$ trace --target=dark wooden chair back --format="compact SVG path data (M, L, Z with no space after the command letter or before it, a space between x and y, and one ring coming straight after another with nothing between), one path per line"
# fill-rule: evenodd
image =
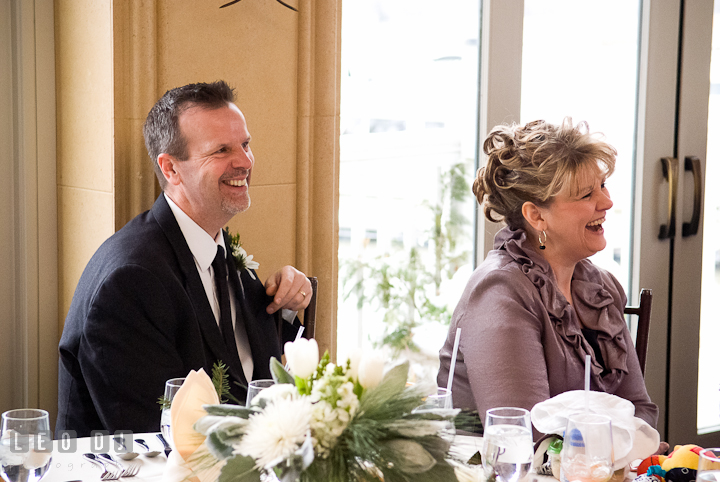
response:
M636 351L640 364L641 371L644 377L645 372L649 338L650 319L652 304L652 289L641 289L639 306L626 306L623 312L627 315L638 315L637 331L635 345Z
M303 324L305 328L302 336L307 339L311 339L315 337L316 308L317 304L318 288L318 281L317 277L308 277L309 280L312 286L312 297L310 302L304 312Z

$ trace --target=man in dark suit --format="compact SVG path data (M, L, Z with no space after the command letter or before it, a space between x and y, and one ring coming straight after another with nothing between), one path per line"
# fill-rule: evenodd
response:
M270 378L269 359L281 356L283 342L294 338L298 324L284 323L282 339L278 335L274 313L281 309L296 311L306 307L313 292L305 275L288 265L268 278L264 286L248 268L237 271L223 227L236 215L250 206L249 186L254 161L245 117L234 103L234 91L224 83L193 84L168 91L150 111L144 127L146 145L163 192L150 210L139 215L107 240L93 256L82 275L73 298L60 343L59 408L56 431L75 430L78 436L88 436L92 430L151 432L159 430L161 412L157 400L162 396L166 379L186 376L190 370L203 368L209 375L218 360L227 365L232 395L243 402L248 379Z

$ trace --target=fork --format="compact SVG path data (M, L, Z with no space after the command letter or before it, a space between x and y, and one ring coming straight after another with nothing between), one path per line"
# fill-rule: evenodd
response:
M101 481L117 480L120 476L120 473L118 473L113 470L109 470L106 464L99 459L95 454L91 453L86 453L82 456L95 465L103 469L103 472L100 477Z
M121 472L119 476L122 477L131 477L135 476L138 472L140 468L138 464L129 464L125 466L118 461L111 455L107 453L102 453L98 455L105 459L118 468Z

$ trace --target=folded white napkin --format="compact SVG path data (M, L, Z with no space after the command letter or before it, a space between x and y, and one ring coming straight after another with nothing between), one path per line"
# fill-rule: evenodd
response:
M216 463L208 468L208 461L213 461L204 443L206 437L193 430L194 423L207 414L202 405L209 404L219 404L219 398L211 380L202 368L198 371L191 370L183 384L174 397L171 407L171 432L174 449L169 455L162 481L169 482L179 482L189 480L195 482L214 482L218 479L223 463Z
M592 413L605 415L611 417L613 429L612 433L615 461L615 469L623 468L636 459L644 459L657 451L660 443L659 433L643 420L634 416L634 405L629 401L615 395L602 392L590 391L587 397L587 405ZM566 427L568 416L574 413L584 412L586 408L586 393L580 390L563 393L535 405L531 411L531 418L534 426L540 433L562 435Z

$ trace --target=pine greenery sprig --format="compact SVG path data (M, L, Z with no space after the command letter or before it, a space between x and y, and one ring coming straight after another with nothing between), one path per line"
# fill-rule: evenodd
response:
M227 373L227 366L219 360L213 366L211 378L221 404L227 401L226 397L230 395L230 390L229 377Z
M229 368L219 360L213 365L211 379L221 404L229 401L239 404L239 401L230 392L229 376L227 372ZM158 403L162 410L171 408L172 401L164 396L158 398Z
M158 398L158 402L157 402L160 406L161 411L165 409L169 409L171 406L172 401L164 396L162 396Z

